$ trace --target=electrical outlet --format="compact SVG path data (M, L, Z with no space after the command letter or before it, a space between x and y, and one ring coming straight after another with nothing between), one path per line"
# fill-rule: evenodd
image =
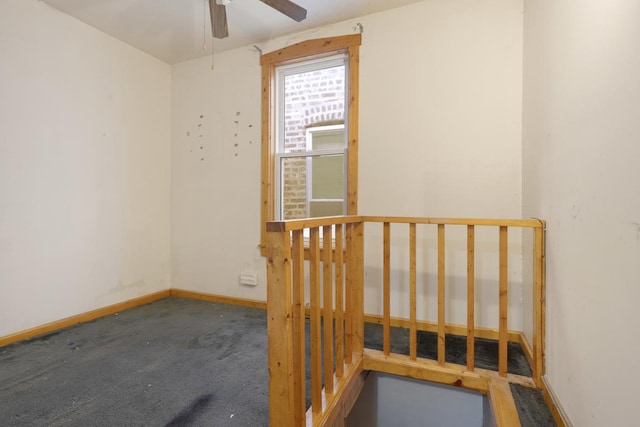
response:
M257 286L258 282L257 273L244 272L240 274L240 284L250 286Z

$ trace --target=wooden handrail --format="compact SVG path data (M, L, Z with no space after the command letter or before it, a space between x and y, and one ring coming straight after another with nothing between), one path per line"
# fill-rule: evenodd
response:
M327 226L337 224L347 224L363 222L386 222L400 224L409 224L413 223L417 224L452 225L497 226L531 228L545 228L544 221L537 219L493 219L471 218L434 218L382 216L338 216L311 218L292 220L270 221L266 223L266 232L276 232L291 231L299 229Z
M544 371L544 238L545 224L542 220L433 218L366 216L344 216L268 222L266 228L268 239L268 312L271 425L320 425L338 416L325 411L346 411L346 402L353 398L351 385L362 384L360 373L363 369L391 369L408 374L421 366L428 366L429 375L449 381L461 372L462 386L477 387L476 377L485 384L492 378L497 387L483 386L483 391L504 401L508 390L504 385L515 377L507 372L508 341L525 341L532 368L532 381L539 385ZM498 329L489 335L498 340L498 370L491 375L485 370L475 368L475 339L486 336L488 329L477 325L475 317L476 271L476 227L491 227L497 229L498 259L497 283L498 313ZM530 346L522 332L508 330L509 310L509 228L533 229L534 293L534 342ZM364 321L372 317L364 315L364 231L366 223L382 223L382 274L381 278L382 312L378 322L383 326L382 350L378 356L364 348ZM421 225L437 225L437 322L432 325L417 318L417 228ZM466 228L466 278L467 300L466 326L446 324L448 270L446 249L449 226ZM396 243L391 237L394 224L408 224L408 242L408 318L391 316L392 283L391 277L392 261L397 262L395 257ZM451 365L446 359L446 337L453 332L467 337L467 366ZM417 333L426 328L437 333L437 356L434 362L419 357L417 350ZM409 355L401 357L391 351L391 327L399 325L409 329ZM311 390L311 407L306 414L305 367L307 350L310 354ZM305 311L309 315L310 347L306 348ZM305 308L305 286L309 289L309 307ZM510 413L513 417L513 408L506 397ZM308 276L304 273L308 259Z
M409 217L394 217L372 216L361 216L362 222L387 222L401 224L408 224L412 223L421 224L448 225L456 225L493 226L520 227L529 228L539 228L543 227L544 222L537 219L492 219L470 218L431 218Z
M361 222L363 217L359 216L335 216L333 217L329 217L311 218L295 220L272 221L266 222L266 232L281 232L305 229L308 229L339 224L351 224Z

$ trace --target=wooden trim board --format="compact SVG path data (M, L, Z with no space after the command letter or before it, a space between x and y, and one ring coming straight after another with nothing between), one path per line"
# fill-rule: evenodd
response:
M170 289L139 297L119 303L111 305L49 323L11 334L6 336L0 337L0 347L10 344L46 334L68 327L78 324L87 322L119 312L150 303L170 296Z
M525 332L520 332L520 341L521 347L525 356L527 359L530 366L533 367L533 351L531 346L524 333Z
M223 296L199 292L185 290L181 289L171 288L169 291L171 296L191 299L235 305L258 308L266 310L267 309L267 305L266 301L262 301L240 298Z
M553 417L558 427L574 427L561 405L557 397L551 388L546 376L542 376L542 387L541 387L545 400L551 411Z

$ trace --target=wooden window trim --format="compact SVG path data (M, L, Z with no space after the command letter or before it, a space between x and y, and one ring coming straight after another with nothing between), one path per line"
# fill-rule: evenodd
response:
M358 133L359 49L361 42L361 34L350 35L310 40L302 42L268 53L261 56L262 78L262 100L261 105L262 115L261 166L261 235L260 247L262 255L266 257L266 222L274 220L274 162L276 150L275 131L276 127L275 118L275 71L278 66L296 63L329 56L341 53L347 53L349 60L349 92L347 96L348 102L348 140L347 215L357 215L358 187Z

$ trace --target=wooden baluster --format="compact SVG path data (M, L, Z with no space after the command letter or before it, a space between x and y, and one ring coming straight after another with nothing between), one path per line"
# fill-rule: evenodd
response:
M353 319L352 315L353 311L352 291L353 287L353 281L354 267L352 254L353 248L353 237L354 229L353 224L346 224L346 246L345 263L346 267L345 288L345 363L349 364L352 362L353 346Z
M499 231L499 358L498 369L499 375L503 377L507 375L508 328L508 228L505 226L500 226Z
M438 224L438 362L440 365L444 365L446 360L445 335L445 228L444 224Z
M353 245L351 257L352 257L353 268L352 273L353 277L352 288L352 304L353 312L352 316L353 326L353 345L352 349L354 353L362 355L364 351L364 222L354 223L353 230Z
M409 262L410 284L410 357L412 360L416 360L417 354L417 333L416 310L417 299L416 294L416 224L412 222L409 226L410 244L410 258Z
M475 273L475 229L473 225L468 225L467 228L467 368L470 372L474 370L475 360Z
M336 377L341 378L344 373L344 305L343 298L344 290L343 267L343 224L335 225L335 255L334 259L335 271L335 310L336 316L335 320L336 328L335 334L336 346Z
M310 287L310 329L311 341L310 345L311 349L311 382L312 412L317 413L321 412L322 408L321 387L322 389L321 366L321 345L320 341L321 331L320 292L320 270L319 231L317 226L310 229L309 249Z
M292 232L292 273L293 295L293 327L294 331L293 346L294 351L293 355L294 359L294 393L295 425L302 425L305 421L306 404L305 341L305 337L304 270L304 249L303 230L296 230Z
M390 355L390 222L384 222L383 227L383 306L383 351L385 355Z
M323 325L324 337L323 341L324 353L324 385L326 394L333 394L333 373L334 369L333 356L333 342L334 338L333 331L333 293L332 284L333 280L332 263L332 226L323 226L323 251L322 255L323 271Z
M267 310L268 328L268 363L270 375L269 392L270 424L280 426L294 425L294 394L293 337L293 321L291 297L291 244L288 232L268 232L267 237L268 251L267 274L267 290L268 306Z
M542 375L544 375L544 366L543 362L544 350L544 331L545 329L544 318L544 225L542 223L540 228L535 228L534 265L534 314L533 359L532 375L535 382L538 387L542 387Z

